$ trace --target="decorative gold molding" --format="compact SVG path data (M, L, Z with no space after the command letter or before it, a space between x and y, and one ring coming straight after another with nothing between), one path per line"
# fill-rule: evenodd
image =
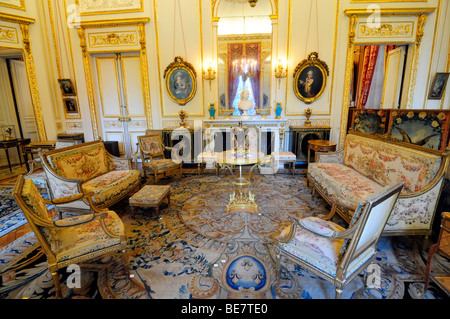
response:
M30 93L32 100L36 123L39 137L41 141L47 140L46 132L43 117L42 110L40 104L40 99L35 68L31 47L30 43L29 30L29 23L21 23L20 25L22 37L23 47L24 47L23 51L28 80L30 89Z
M21 10L26 11L25 2L25 0L20 0L20 4L18 5L11 4L6 2L5 4L4 0L3 0L1 1L0 2L0 6L3 7L11 8Z
M89 45L92 48L106 47L129 46L133 46L138 44L138 37L135 31L121 31L117 32L110 32L92 33L88 35Z
M4 13L0 12L0 20L14 23L25 24L31 24L35 22L35 19L11 14Z
M85 34L85 29L81 28L76 29L80 39L80 45L82 54L86 85L90 112L94 141L100 138L99 134L97 120L97 116L95 106L93 83L90 64L89 53L87 49L87 46Z
M153 129L152 120L151 103L150 90L148 70L147 56L147 52L145 36L145 24L141 22L138 26L139 34L139 42L141 46L140 55L141 67L143 86L144 95L145 111L147 123L147 129Z
M420 8L381 8L376 12L384 17L397 15L416 16L424 14L430 14L436 11L436 7L424 7ZM350 16L354 15L361 16L366 16L374 14L372 11L365 8L353 8L344 10L344 14Z
M120 14L125 13L140 12L144 11L143 2L143 0L139 0L139 7L124 9L113 9L117 4L114 5L109 8L105 7L106 8L99 8L95 11L81 12L82 17L83 16L91 15L110 14ZM80 6L81 11L83 9L80 5L80 0L75 0L76 5Z
M412 36L414 31L413 26L414 28L414 22L399 23L391 22L389 23L384 23L377 27L372 27L367 23L363 23L359 24L359 34L358 32L360 38L365 37L369 38L372 37L397 37Z
M114 19L94 20L80 21L72 23L72 26L76 28L90 29L91 28L103 28L120 26L129 25L135 25L148 23L151 19L147 17L141 18L136 18Z
M0 25L0 42L18 44L19 42L16 29L11 27L3 26Z

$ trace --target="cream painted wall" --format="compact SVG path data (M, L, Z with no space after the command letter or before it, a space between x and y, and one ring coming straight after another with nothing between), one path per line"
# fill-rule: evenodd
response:
M152 118L152 126L156 129L179 124L178 112L182 109L188 113L188 121L210 118L207 109L210 103L218 104L217 80L212 81L210 90L209 82L202 79L202 65L217 60L217 49L212 17L212 5L218 1L196 0L169 1L165 0L145 0L141 12L88 15L79 17L82 21L144 17L151 18L145 26ZM278 0L278 16L271 17L274 23L273 48L273 64L280 58L288 59L289 76L279 82L272 76L272 88L271 105L282 101L283 111L282 117L295 124L301 123L306 119L303 113L307 106L294 95L292 85L294 68L309 52L318 50L319 58L327 63L330 71L325 92L320 99L309 105L313 111L312 121L316 124L330 124L332 128L332 141L338 141L341 124L348 37L349 19L343 12L350 8L368 8L368 3L359 3L355 0L318 0L318 21L316 21L315 2L310 0ZM84 132L87 141L94 139L79 36L76 29L71 29L64 23L65 29L58 31L56 41L52 36L57 24L49 18L51 13L63 23L73 12L66 13L66 7L75 4L75 0L26 0L26 11L1 7L2 12L35 18L36 22L30 26L31 44L35 62L41 104L48 139L56 139L56 133L64 131L68 133ZM429 7L436 8L435 12L429 15L426 23L418 69L413 108L418 109L450 108L450 89L441 101L428 100L427 96L435 73L449 70L450 6L446 0L429 0L425 2L394 2L386 1L377 3L382 8L406 8ZM197 91L194 98L183 108L170 99L166 91L163 75L165 69L177 54L195 66L197 73ZM55 52L63 52L68 57L60 60L64 75L75 79L81 115L80 119L66 119L62 110L62 100L57 83L58 71ZM310 4L313 3L308 43L306 43ZM182 21L184 32L180 31L181 23L178 9L174 10L174 5L181 3ZM60 16L56 16L56 8L59 4ZM315 33L318 24L319 34Z

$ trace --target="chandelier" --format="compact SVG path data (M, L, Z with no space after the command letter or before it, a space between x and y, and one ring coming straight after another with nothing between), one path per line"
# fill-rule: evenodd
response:
M249 3L251 7L255 7L257 2L259 1L257 0L248 0Z
M233 61L232 66L232 71L234 76L237 77L241 75L243 79L244 83L248 78L251 78L257 76L258 66L258 62L254 59L247 59L246 56L245 25L245 15L244 17L244 24L243 47L243 52L242 59L237 59Z
M233 73L235 77L242 76L244 82L249 78L255 77L257 74L257 61L253 59L248 59L244 58L242 59L233 61L233 65L232 67Z

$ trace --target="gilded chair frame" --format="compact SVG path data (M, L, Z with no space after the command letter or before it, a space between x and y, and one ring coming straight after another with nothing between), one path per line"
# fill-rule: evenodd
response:
M77 223L72 223L69 225L59 222L60 220L54 221L50 223L31 210L22 197L22 190L25 180L22 174L18 176L13 193L14 197L29 223L39 242L48 260L48 266L53 278L57 297L62 298L61 286L58 273L58 270L66 267L71 264L78 264L92 259L101 256L118 252L124 253L127 247L126 235L124 233L116 234L109 230L105 224L104 219L108 216L107 209L99 209L92 203L91 194L84 194L82 193L52 200L43 199L46 205L61 205L70 203L81 200L84 200L90 203L92 217L88 220L84 219ZM61 227L76 227L80 225L94 221L99 220L103 231L110 237L119 239L120 243L85 254L84 255L58 262L57 258L43 234L40 227L45 227L51 229Z
M171 150L172 148L164 145L162 138L161 133L150 133L142 136L138 136L138 144L140 152L144 174L145 179L147 176L147 171L154 176L156 185L161 177L164 177L170 174L178 174L181 178L182 174L182 162L178 163L171 167L162 170L158 168L158 164L155 164L154 160L162 159L166 159L164 152L166 150ZM156 154L152 154L144 147L143 140L147 138L156 138L158 143L161 148L161 152ZM146 165L147 162L151 165Z
M345 230L338 232L333 236L326 236L319 234L315 235L327 237L331 239L339 239L350 240L344 252L341 252L336 271L336 276L333 276L313 266L280 249L280 257L283 256L307 270L331 283L335 286L335 298L340 300L344 287L351 281L363 270L372 263L376 256L377 246L382 232L395 204L403 186L403 183L399 183L370 199L360 202L358 208L360 211L359 218ZM371 212L379 205L386 201L390 201L387 214L385 214L381 223L382 227L378 228L375 234L370 240L360 247L357 246L361 240L369 220ZM367 253L372 255L354 271L351 275L347 277L347 273L353 261ZM291 229L290 233L284 238L280 240L280 243L286 243L292 240L295 234L296 227L300 227L300 224L296 224Z

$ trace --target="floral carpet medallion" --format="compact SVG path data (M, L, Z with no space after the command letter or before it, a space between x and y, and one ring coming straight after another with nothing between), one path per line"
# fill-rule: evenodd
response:
M69 291L66 281L68 275L64 269L60 271L63 293L68 298L176 299L205 298L274 298L334 299L334 286L287 260L277 258L275 237L294 220L301 217L327 213L327 205L317 196L313 196L306 186L304 177L296 175L256 176L254 186L256 202L260 208L259 214L245 212L225 213L231 190L230 176L205 175L165 181L171 185L171 205L161 207L160 215L156 215L153 208L131 210L126 199L110 208L118 213L124 223L128 242L128 250L125 256L116 255L99 259L82 268L81 286ZM377 286L365 286L366 273L361 273L344 290L343 299L391 299L422 298L423 283L426 255L417 247L423 238L413 237L382 237L378 247L378 256L374 263L380 271L381 276ZM35 298L55 298L53 284L46 260L33 233L25 236L0 250L0 299ZM433 265L433 271L438 271L449 267L448 260L437 257ZM442 294L432 283L424 298L443 298Z

